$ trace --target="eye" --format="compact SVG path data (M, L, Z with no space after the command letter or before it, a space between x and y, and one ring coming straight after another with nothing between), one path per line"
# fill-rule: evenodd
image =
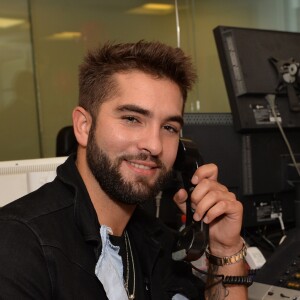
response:
M175 126L167 125L166 125L162 127L168 131L168 132L177 134L179 131Z
M137 118L133 116L123 116L122 119L123 119L129 123L135 123L139 122Z

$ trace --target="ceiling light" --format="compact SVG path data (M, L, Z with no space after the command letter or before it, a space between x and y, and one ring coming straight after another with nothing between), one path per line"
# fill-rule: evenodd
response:
M128 11L127 12L131 14L148 14L163 15L171 13L174 9L174 5L170 4L154 3L148 3L141 6L139 6Z
M55 33L47 37L47 39L52 40L72 40L79 39L81 37L81 33L79 32L58 32L60 33Z
M25 23L25 20L23 19L4 18L0 18L0 28L7 28L19 25Z

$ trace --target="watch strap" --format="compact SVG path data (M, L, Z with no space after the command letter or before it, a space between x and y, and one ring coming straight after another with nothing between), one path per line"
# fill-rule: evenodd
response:
M243 241L243 246L241 250L234 254L230 256L220 257L215 256L212 254L211 253L208 247L207 248L205 252L207 258L209 262L210 263L214 265L221 266L233 264L245 259L247 252L247 247L244 240Z

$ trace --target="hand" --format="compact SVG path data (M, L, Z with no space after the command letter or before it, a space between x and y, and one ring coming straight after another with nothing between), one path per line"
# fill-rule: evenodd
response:
M195 186L191 196L192 207L195 211L193 217L196 222L202 219L205 223L209 224L209 242L211 251L216 255L222 256L231 255L239 251L242 246L240 235L242 220L243 208L241 202L237 200L234 194L228 191L228 189L223 185L217 182L218 170L217 166L213 164L206 164L197 169L191 181ZM174 196L174 200L180 209L185 213L186 209L186 205L187 193L184 189L180 189Z

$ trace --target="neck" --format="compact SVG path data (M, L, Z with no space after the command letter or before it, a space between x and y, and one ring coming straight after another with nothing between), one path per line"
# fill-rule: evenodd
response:
M112 229L114 235L118 236L122 235L135 209L136 205L129 205L115 202L109 198L105 195L90 196L98 217L98 219L100 224L104 224Z

